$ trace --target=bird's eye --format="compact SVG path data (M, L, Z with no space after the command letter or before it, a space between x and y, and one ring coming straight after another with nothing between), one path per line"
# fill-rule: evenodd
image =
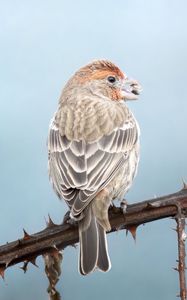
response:
M116 82L116 78L113 76L108 76L107 80L109 81L107 82L114 83Z

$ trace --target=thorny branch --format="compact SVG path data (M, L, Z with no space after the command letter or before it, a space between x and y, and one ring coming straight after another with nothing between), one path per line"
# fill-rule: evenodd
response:
M177 263L178 261L178 268L173 268L179 272L180 292L180 294L178 295L181 299L182 300L186 300L187 295L186 290L186 276L185 272L186 268L185 263L185 258L186 254L185 249L185 242L187 235L186 237L185 228L185 215L182 213L181 208L179 205L178 209L178 213L176 216L177 228L176 228L178 239L178 258Z
M125 215L120 207L114 207L109 210L109 218L112 228L111 232L124 229L130 230L135 238L136 230L139 225L164 218L172 217L176 218L179 244L179 267L180 287L181 289L180 296L182 300L186 299L185 274L185 254L184 235L185 217L187 217L187 186L185 183L183 189L179 192L164 196L133 204L128 206ZM61 250L70 245L72 246L78 242L78 230L76 225L65 224L55 225L49 217L49 221L45 229L37 233L30 235L24 229L24 234L23 238L17 240L0 246L0 274L3 278L6 268L21 262L25 262L23 268L25 272L29 262L35 264L36 259L40 254L45 256L60 250ZM55 281L59 279L60 272L57 265ZM49 293L54 291L52 290L56 283L50 282ZM47 261L45 261L45 266L47 266ZM60 264L60 255L58 263ZM53 264L55 264L55 258L54 259ZM46 274L48 271L46 268Z

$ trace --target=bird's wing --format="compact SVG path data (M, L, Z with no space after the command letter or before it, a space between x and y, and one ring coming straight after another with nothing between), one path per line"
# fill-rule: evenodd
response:
M125 162L131 149L138 139L138 129L133 117L124 123L123 127L118 128L108 135L105 135L97 141L91 143L87 143L83 140L77 141L70 141L65 136L61 136L57 125L52 121L50 128L48 141L49 155L49 159L48 163L49 169L49 175L53 185L54 189L59 197L64 199L71 209L72 214L75 216L80 214L98 192L102 189L112 180L119 169Z

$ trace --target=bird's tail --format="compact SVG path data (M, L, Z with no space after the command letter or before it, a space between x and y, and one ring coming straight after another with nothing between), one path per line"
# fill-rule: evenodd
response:
M80 223L79 224L79 233L80 247L79 270L82 275L85 275L93 271L97 268L105 272L109 270L111 266L110 259L108 254L108 250L105 230L99 223L94 215L90 213L89 220L89 221L86 226Z

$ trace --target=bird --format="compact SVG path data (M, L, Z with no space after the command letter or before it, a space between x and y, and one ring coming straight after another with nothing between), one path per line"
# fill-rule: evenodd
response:
M108 214L109 208L115 199L122 201L125 195L130 188L136 174L139 160L140 136L140 131L138 123L133 114L127 106L125 101L132 100L137 100L141 91L141 86L137 80L131 79L112 62L105 59L93 61L82 67L68 80L63 89L59 100L58 107L50 123L48 138L48 168L50 181L58 197L67 203L70 213L70 218L78 224L80 245L79 256L79 271L83 276L97 270L105 272L110 270L111 265L106 237L106 233L111 230Z

